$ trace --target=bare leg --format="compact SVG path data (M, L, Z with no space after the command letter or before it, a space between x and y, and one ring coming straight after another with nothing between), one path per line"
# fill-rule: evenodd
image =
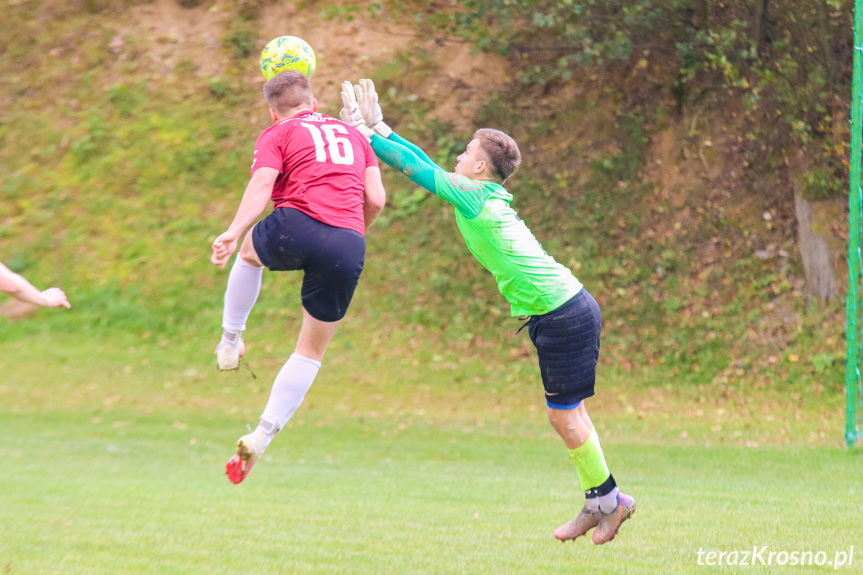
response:
M565 410L548 407L547 412L548 420L557 433L562 438L568 449L574 449L582 445L589 439L593 425L589 417L582 401L576 408Z
M303 312L303 322L295 349L295 352L303 356L320 362L323 358L329 344L336 332L342 320L331 322L325 322L317 319L310 315L304 307Z
M252 227L246 234L240 249L239 257L240 257L250 264L259 267L263 267L263 264L260 259L255 250L252 237L254 227Z

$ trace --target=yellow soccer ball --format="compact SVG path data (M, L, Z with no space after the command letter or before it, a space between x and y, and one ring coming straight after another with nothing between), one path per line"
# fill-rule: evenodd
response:
M309 44L300 38L292 36L280 36L270 41L262 51L260 59L260 68L265 78L269 80L279 73L288 70L296 70L310 78L314 72L316 64L316 58L314 52Z

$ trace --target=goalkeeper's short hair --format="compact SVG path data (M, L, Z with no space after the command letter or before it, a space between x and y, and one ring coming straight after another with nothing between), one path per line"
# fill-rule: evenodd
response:
M476 130L473 137L479 141L482 149L488 157L489 161L497 174L504 183L515 171L521 163L521 155L518 146L513 138L501 131L488 128Z
M287 70L279 73L264 84L263 93L269 107L273 109L278 113L283 113L305 104L312 105L314 97L310 81L306 76L296 70Z

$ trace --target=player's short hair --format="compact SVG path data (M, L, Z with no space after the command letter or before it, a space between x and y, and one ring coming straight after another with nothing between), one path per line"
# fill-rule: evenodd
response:
M482 149L488 157L497 175L505 182L515 171L521 163L521 155L518 146L513 138L501 131L488 128L476 130L473 137L479 141Z
M278 113L283 113L301 106L305 104L312 105L314 96L309 79L300 72L293 70L287 70L279 73L265 83L263 88L264 96L270 108L274 109Z

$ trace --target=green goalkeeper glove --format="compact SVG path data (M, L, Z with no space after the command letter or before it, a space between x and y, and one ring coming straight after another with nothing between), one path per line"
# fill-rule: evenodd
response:
M352 82L346 81L342 83L341 99L342 97L343 107L340 111L339 115L342 121L350 125L359 131L366 139L370 141L375 132L367 125L360 110Z
M354 85L354 89L361 114L367 125L379 135L385 138L389 137L393 130L388 125L383 122L382 112L374 85L371 79L361 79L357 85Z

